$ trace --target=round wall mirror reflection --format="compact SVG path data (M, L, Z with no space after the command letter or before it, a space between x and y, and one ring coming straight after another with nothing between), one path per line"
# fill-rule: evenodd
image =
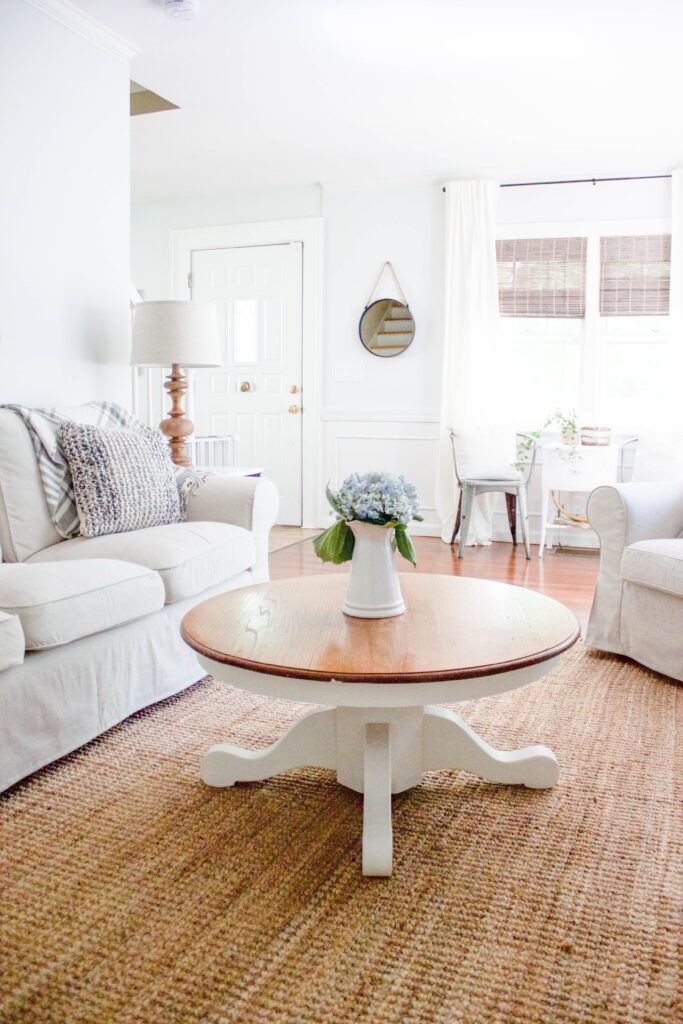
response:
M415 322L408 306L394 299L384 298L371 303L364 311L359 322L359 336L365 348L374 355L382 357L392 357L401 354L412 342L415 331Z

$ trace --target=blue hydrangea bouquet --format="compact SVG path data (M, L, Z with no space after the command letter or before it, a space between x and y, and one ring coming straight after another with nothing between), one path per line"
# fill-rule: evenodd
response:
M404 479L403 475L397 477L387 472L369 472L363 475L353 474L345 479L337 493L327 487L326 494L329 502L337 515L337 521L313 540L315 552L322 560L340 564L352 558L355 542L354 536L347 523L354 520L393 530L395 535L393 543L401 555L416 566L416 558L413 543L407 531L407 525L412 520L422 521L423 517L418 513L419 501L415 486Z

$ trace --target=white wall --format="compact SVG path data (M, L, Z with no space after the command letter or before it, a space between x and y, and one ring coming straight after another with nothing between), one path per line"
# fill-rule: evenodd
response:
M3 158L0 162L0 400L39 405L107 397L127 403L129 397L128 234L128 64L22 0L3 0L0 9L0 136ZM142 204L133 209L132 278L149 299L170 296L170 230L181 228L323 215L325 223L325 316L321 346L323 357L322 474L337 480L351 469L382 467L403 471L417 482L427 514L426 530L434 525L433 502L442 335L444 198L439 183L425 181L243 193ZM670 189L667 180L503 189L500 194L500 223L668 217ZM358 338L358 321L381 263L388 259L395 265L416 321L415 343L402 355L385 361L365 352ZM397 294L387 276L377 294Z
M330 407L376 410L381 407L419 409L438 416L443 315L443 199L437 186L423 183L326 189L324 203L326 253L325 349L327 357L323 404ZM359 319L384 261L392 262L415 320L416 332L412 345L399 356L386 359L372 355L361 344L358 332ZM386 270L373 298L401 297L390 271ZM347 382L343 381L355 370L358 380Z
M671 183L669 178L635 179L637 180L555 185L544 185L501 188L499 193L498 220L500 224L508 224L573 221L657 219L671 217Z
M129 158L128 64L22 0L2 0L0 7L0 249L0 401L38 405L80 402L102 397L127 403L130 395L128 282L129 278Z
M424 494L425 510L434 530L433 481L436 466L442 310L443 243L441 225L442 196L437 186L420 182L359 187L312 188L258 193L245 193L134 205L132 217L132 278L148 300L170 297L170 231L181 228L323 216L325 233L324 322L321 344L323 410L321 471L325 481L306 481L320 496L319 518L323 523L328 512L324 497L324 483L330 478L336 481L353 470L384 468L407 474ZM366 352L358 337L358 321L382 265L388 258L394 265L416 321L415 343L401 356L383 360ZM393 279L389 273L383 277L376 297L398 295Z
M443 317L443 195L436 184L416 182L326 189L323 209L326 241L325 354L323 393L323 462L325 474L338 484L348 473L379 469L405 474L418 488L425 522L412 528L414 533L437 533L434 495L437 463ZM392 262L415 321L415 336L411 346L400 355L387 359L372 355L361 344L358 332L359 320L384 261ZM402 298L387 268L373 297ZM321 518L328 511L322 501Z
M357 186L342 185L264 193L247 193L200 199L141 204L133 209L132 239L134 280L149 299L170 297L170 235L171 229L323 215L325 239L325 281L322 368L321 480L306 481L319 492L319 522L325 523L324 483L329 479L337 483L349 472L380 468L403 473L418 485L426 521L413 532L438 533L434 504L443 328L444 233L445 199L440 182L418 181ZM656 180L500 189L499 218L500 224L669 217L670 181ZM416 337L409 349L398 357L383 360L365 351L358 337L358 321L384 260L393 262L416 322ZM375 297L397 295L393 280L387 272ZM503 504L496 520L496 538L509 540ZM536 485L532 495L532 510L541 503Z
M305 188L259 192L228 193L203 197L194 197L133 204L131 216L131 277L136 286L143 294L145 301L171 299L171 230L320 216L321 210L321 190L315 185Z
M168 298L171 294L170 235L173 229L323 216L325 228L325 307L323 349L323 405L347 409L416 408L438 416L442 311L443 244L441 192L436 186L421 183L352 188L283 190L279 192L245 193L137 204L133 206L131 228L131 263L133 280L147 300ZM414 344L398 358L382 359L366 352L358 337L358 321L384 260L391 260L398 274L417 324ZM399 294L388 271L381 281L376 297Z

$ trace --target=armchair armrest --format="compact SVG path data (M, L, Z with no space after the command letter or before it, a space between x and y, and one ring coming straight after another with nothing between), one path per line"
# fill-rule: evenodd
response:
M683 482L667 481L637 482L597 487L589 496L587 510L589 522L600 538L602 551L606 547L610 550L619 548L619 556L624 547L641 540L677 537L683 530Z
M621 608L623 583L621 569L624 548L640 540L677 537L683 530L683 482L667 481L637 482L597 487L588 497L587 516L600 541L600 569L585 641L591 646L622 653L620 634Z
M268 581L268 535L276 518L279 504L277 490L272 482L262 478L251 477L223 476L215 474L211 476L188 497L185 521L203 521L222 522L242 527L253 532L256 549L256 561L251 568L256 582Z
M0 610L0 671L22 663L24 659L25 649L25 639L20 620L17 616Z

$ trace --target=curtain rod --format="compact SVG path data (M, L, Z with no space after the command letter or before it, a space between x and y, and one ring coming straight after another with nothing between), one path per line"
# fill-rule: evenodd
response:
M551 181L542 181L515 183L504 183L498 186L502 188L565 184L586 183L591 183L595 185L599 182L626 181L631 180L642 180L669 179L673 176L670 174L661 174L657 175L653 175L614 177L581 179L574 179ZM442 186L442 192L446 193L446 187Z

